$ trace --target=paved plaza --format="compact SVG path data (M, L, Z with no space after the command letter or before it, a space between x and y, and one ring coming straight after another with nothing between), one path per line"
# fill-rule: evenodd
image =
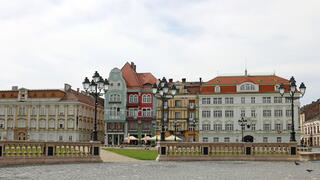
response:
M0 167L0 180L33 179L45 180L58 179L75 179L79 180L98 179L123 180L131 179L135 180L148 179L156 180L179 179L241 179L245 180L249 179L260 180L267 179L265 180L276 179L282 180L287 179L319 179L320 175L320 161L308 162L301 162L300 165L296 165L292 162L256 162L252 161L248 162L237 161L219 162L215 161L207 162L166 162L144 161L138 161L134 162L115 162L95 163L73 164L38 165L30 166L22 166ZM311 172L306 172L307 169L315 170Z

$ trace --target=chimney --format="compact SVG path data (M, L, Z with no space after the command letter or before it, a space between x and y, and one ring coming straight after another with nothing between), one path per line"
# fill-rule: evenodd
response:
M77 91L79 94L79 90L81 89L77 88Z
M171 77L169 80L169 83L172 83L173 81L173 79Z
M186 78L182 78L182 82L185 83L186 82Z
M136 73L136 64L135 66L134 62L131 62L131 67Z
M71 85L70 85L66 83L64 85L64 91L69 91L71 89Z
M201 85L202 81L202 78L201 77L199 79Z

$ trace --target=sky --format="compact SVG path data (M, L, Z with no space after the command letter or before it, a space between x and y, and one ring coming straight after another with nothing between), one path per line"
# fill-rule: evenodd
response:
M307 104L319 98L320 56L320 0L314 0L303 1L297 0L144 0L0 0L0 90L6 90L15 85L31 89L38 89L63 88L64 83L71 84L73 88L82 88L81 84L85 76L92 76L96 70L104 77L108 77L110 70L115 67L121 68L127 62L135 62L138 72L152 72L157 78L166 77L178 80L185 77L189 81L195 81L202 77L203 81L208 81L218 75L243 74L246 68L249 74L274 74L289 79L292 75L296 78L298 85L303 81L307 87L306 95L301 99L302 104Z

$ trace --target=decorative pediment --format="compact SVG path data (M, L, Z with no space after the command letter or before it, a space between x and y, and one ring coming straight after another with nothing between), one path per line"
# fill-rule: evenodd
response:
M244 82L238 85L237 86L237 92L258 92L259 90L259 85L257 84L255 84L251 82Z

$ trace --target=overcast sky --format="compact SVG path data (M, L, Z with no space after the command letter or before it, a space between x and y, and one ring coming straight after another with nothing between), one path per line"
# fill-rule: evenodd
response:
M106 78L113 67L122 67L126 61L135 61L138 72L151 72L158 78L165 76L176 80L184 77L188 80L198 80L201 76L205 82L221 74L243 74L246 66L249 73L272 73L285 78L295 76L298 83L305 82L307 89L306 96L301 100L303 105L319 98L320 56L320 0L210 0L60 0L0 0L0 60L1 64L0 89L9 89L14 85L30 89L45 88L62 88L64 83L69 83L75 88L80 87L85 76L91 76L96 69Z

